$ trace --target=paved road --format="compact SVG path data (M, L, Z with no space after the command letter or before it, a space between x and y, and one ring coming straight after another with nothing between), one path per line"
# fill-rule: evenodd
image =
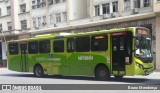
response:
M14 84L160 84L160 72L155 72L147 76L126 76L121 80L116 80L113 76L110 81L97 81L92 77L73 76L55 76L51 75L44 78L39 78L33 77L35 76L31 73L25 73L10 71L5 68L0 68L0 83L3 84L11 84L9 83Z
M92 77L73 76L55 76L51 75L44 78L37 78L31 73L25 73L10 71L5 68L0 68L0 84L160 84L160 72L155 72L147 76L126 76L122 79L120 80L116 80L113 76L110 81L98 81L96 80ZM99 91L88 91L91 93L99 93ZM120 91L115 91L112 93L117 93ZM69 91L65 91L65 92L66 93L70 93ZM101 91L101 93L105 93L105 91ZM87 91L82 92L84 93L88 93ZM147 91L146 91L145 93L151 93ZM160 93L156 91L155 91L154 93ZM9 93L7 92L3 92L1 93ZM14 91L13 93L18 93ZM81 92L77 91L79 93L81 93L82 91ZM141 92L139 93L143 93L145 92ZM63 93L64 91L60 92ZM131 90L130 93L132 93ZM58 90L57 92L59 92ZM74 93L73 91L72 93Z

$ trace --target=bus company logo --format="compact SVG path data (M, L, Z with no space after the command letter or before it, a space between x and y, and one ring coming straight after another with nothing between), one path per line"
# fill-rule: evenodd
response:
M93 60L93 56L89 55L90 56L78 56L78 60Z
M50 58L52 57L48 58L42 57L38 57L37 56L36 61L40 62L45 61L61 61L61 58Z

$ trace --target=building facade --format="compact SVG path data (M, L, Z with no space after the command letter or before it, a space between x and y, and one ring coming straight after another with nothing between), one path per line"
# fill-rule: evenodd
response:
M160 69L160 41L158 41L160 33L159 28L160 30L160 0L0 0L0 22L1 34L0 32L2 50L5 50L5 41L14 39L18 39L32 37L36 35L52 33L63 32L68 32L72 33L83 32L93 31L106 29L126 27L133 26L141 26L149 28L151 31L153 41L152 44L152 48L154 52L155 65L156 69ZM6 61L5 51L2 51L2 59Z

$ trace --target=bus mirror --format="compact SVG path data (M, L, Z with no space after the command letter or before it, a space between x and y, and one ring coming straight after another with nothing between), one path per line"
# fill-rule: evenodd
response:
M135 42L135 47L138 48L139 48L139 40L137 38Z
M154 52L153 50L152 54L156 54L155 50Z
M137 48L136 48L132 51L135 52L139 49Z

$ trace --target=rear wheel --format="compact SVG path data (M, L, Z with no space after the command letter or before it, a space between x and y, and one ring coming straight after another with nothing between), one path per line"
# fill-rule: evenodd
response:
M104 66L100 66L96 68L95 73L95 78L98 80L103 80L101 81L108 80L110 79L110 74L108 69Z
M113 76L117 79L122 79L123 77L123 75L115 75Z
M39 65L38 65L34 67L34 75L37 77L43 77L44 76L44 72L42 67Z

